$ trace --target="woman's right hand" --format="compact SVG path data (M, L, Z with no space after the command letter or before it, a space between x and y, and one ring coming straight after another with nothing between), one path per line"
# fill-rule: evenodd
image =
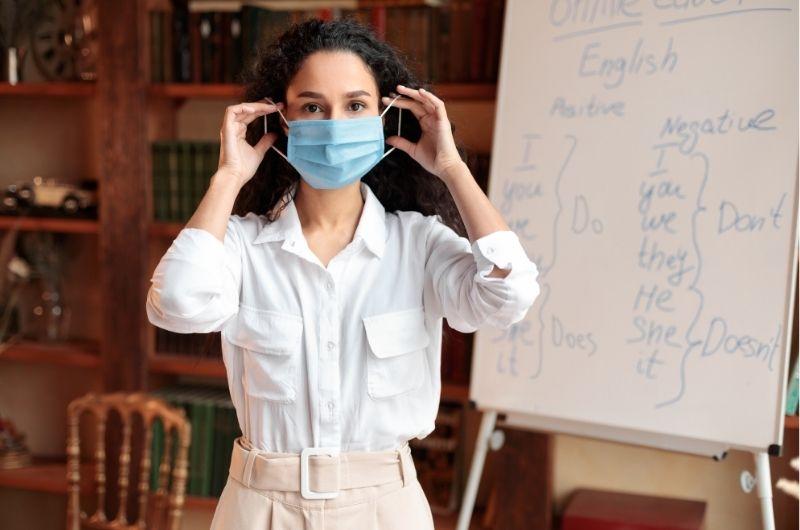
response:
M220 133L220 158L217 171L230 174L242 187L254 175L266 152L277 138L277 133L271 132L266 134L252 147L246 140L247 126L254 120L283 108L283 103L272 104L261 102L247 102L227 107L225 113Z

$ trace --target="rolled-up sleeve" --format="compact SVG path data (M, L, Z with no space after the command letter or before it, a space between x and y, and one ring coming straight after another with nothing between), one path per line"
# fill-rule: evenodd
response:
M179 333L201 333L219 331L232 316L238 313L242 271L242 249L237 216L231 215L223 242L209 231L198 228L183 228L158 263L150 280L151 284L147 293L146 310L149 321L160 328Z
M462 332L475 332L484 322L503 330L523 319L539 294L538 268L528 257L515 232L509 230L490 233L470 243L445 224L436 214L431 221L426 243L427 254L426 267L427 283L433 292L429 304L436 305L450 327ZM489 277L494 266L511 271L504 277Z

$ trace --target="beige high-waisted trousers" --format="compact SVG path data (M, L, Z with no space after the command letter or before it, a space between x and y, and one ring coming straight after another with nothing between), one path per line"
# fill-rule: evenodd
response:
M252 450L251 444L242 436L234 442L229 475L212 519L211 530L430 530L435 528L430 505L419 483L408 443L396 451L342 452L336 457L325 455L309 455L306 477L309 489L315 492L340 491L334 499L305 499L300 490L300 458L298 453L274 453Z

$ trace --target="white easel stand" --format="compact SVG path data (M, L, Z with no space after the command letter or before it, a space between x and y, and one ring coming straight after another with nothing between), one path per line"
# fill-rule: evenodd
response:
M741 487L746 493L750 493L755 485L757 488L757 493L761 503L762 525L764 530L775 530L774 516L772 498L771 471L770 473L769 457L766 452L756 452L754 456L756 467L756 478L748 471L742 471L740 478Z
M490 442L493 450L499 449L503 443L503 431L494 431L498 412L494 410L483 411L469 474L463 497L456 528L456 530L468 530L471 519L478 488ZM754 486L757 486L761 507L763 530L775 530L769 457L766 452L756 452L754 456L756 467L756 478L747 471L743 471L740 477L741 487L747 493L751 492Z
M469 474L463 497L462 503L459 514L456 530L469 530L469 526L473 510L479 482L484 466L486 454L487 454L489 441L493 434L497 416L497 411L491 410L483 412L476 442L476 446L473 455Z

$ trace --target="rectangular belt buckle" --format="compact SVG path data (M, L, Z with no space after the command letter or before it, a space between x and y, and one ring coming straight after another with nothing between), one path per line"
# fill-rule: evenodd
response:
M301 495L307 499L328 499L338 497L340 490L319 492L310 490L309 477L309 455L323 455L338 456L340 451L339 447L307 447L301 450L300 459L300 468L301 474L300 478L301 488Z

